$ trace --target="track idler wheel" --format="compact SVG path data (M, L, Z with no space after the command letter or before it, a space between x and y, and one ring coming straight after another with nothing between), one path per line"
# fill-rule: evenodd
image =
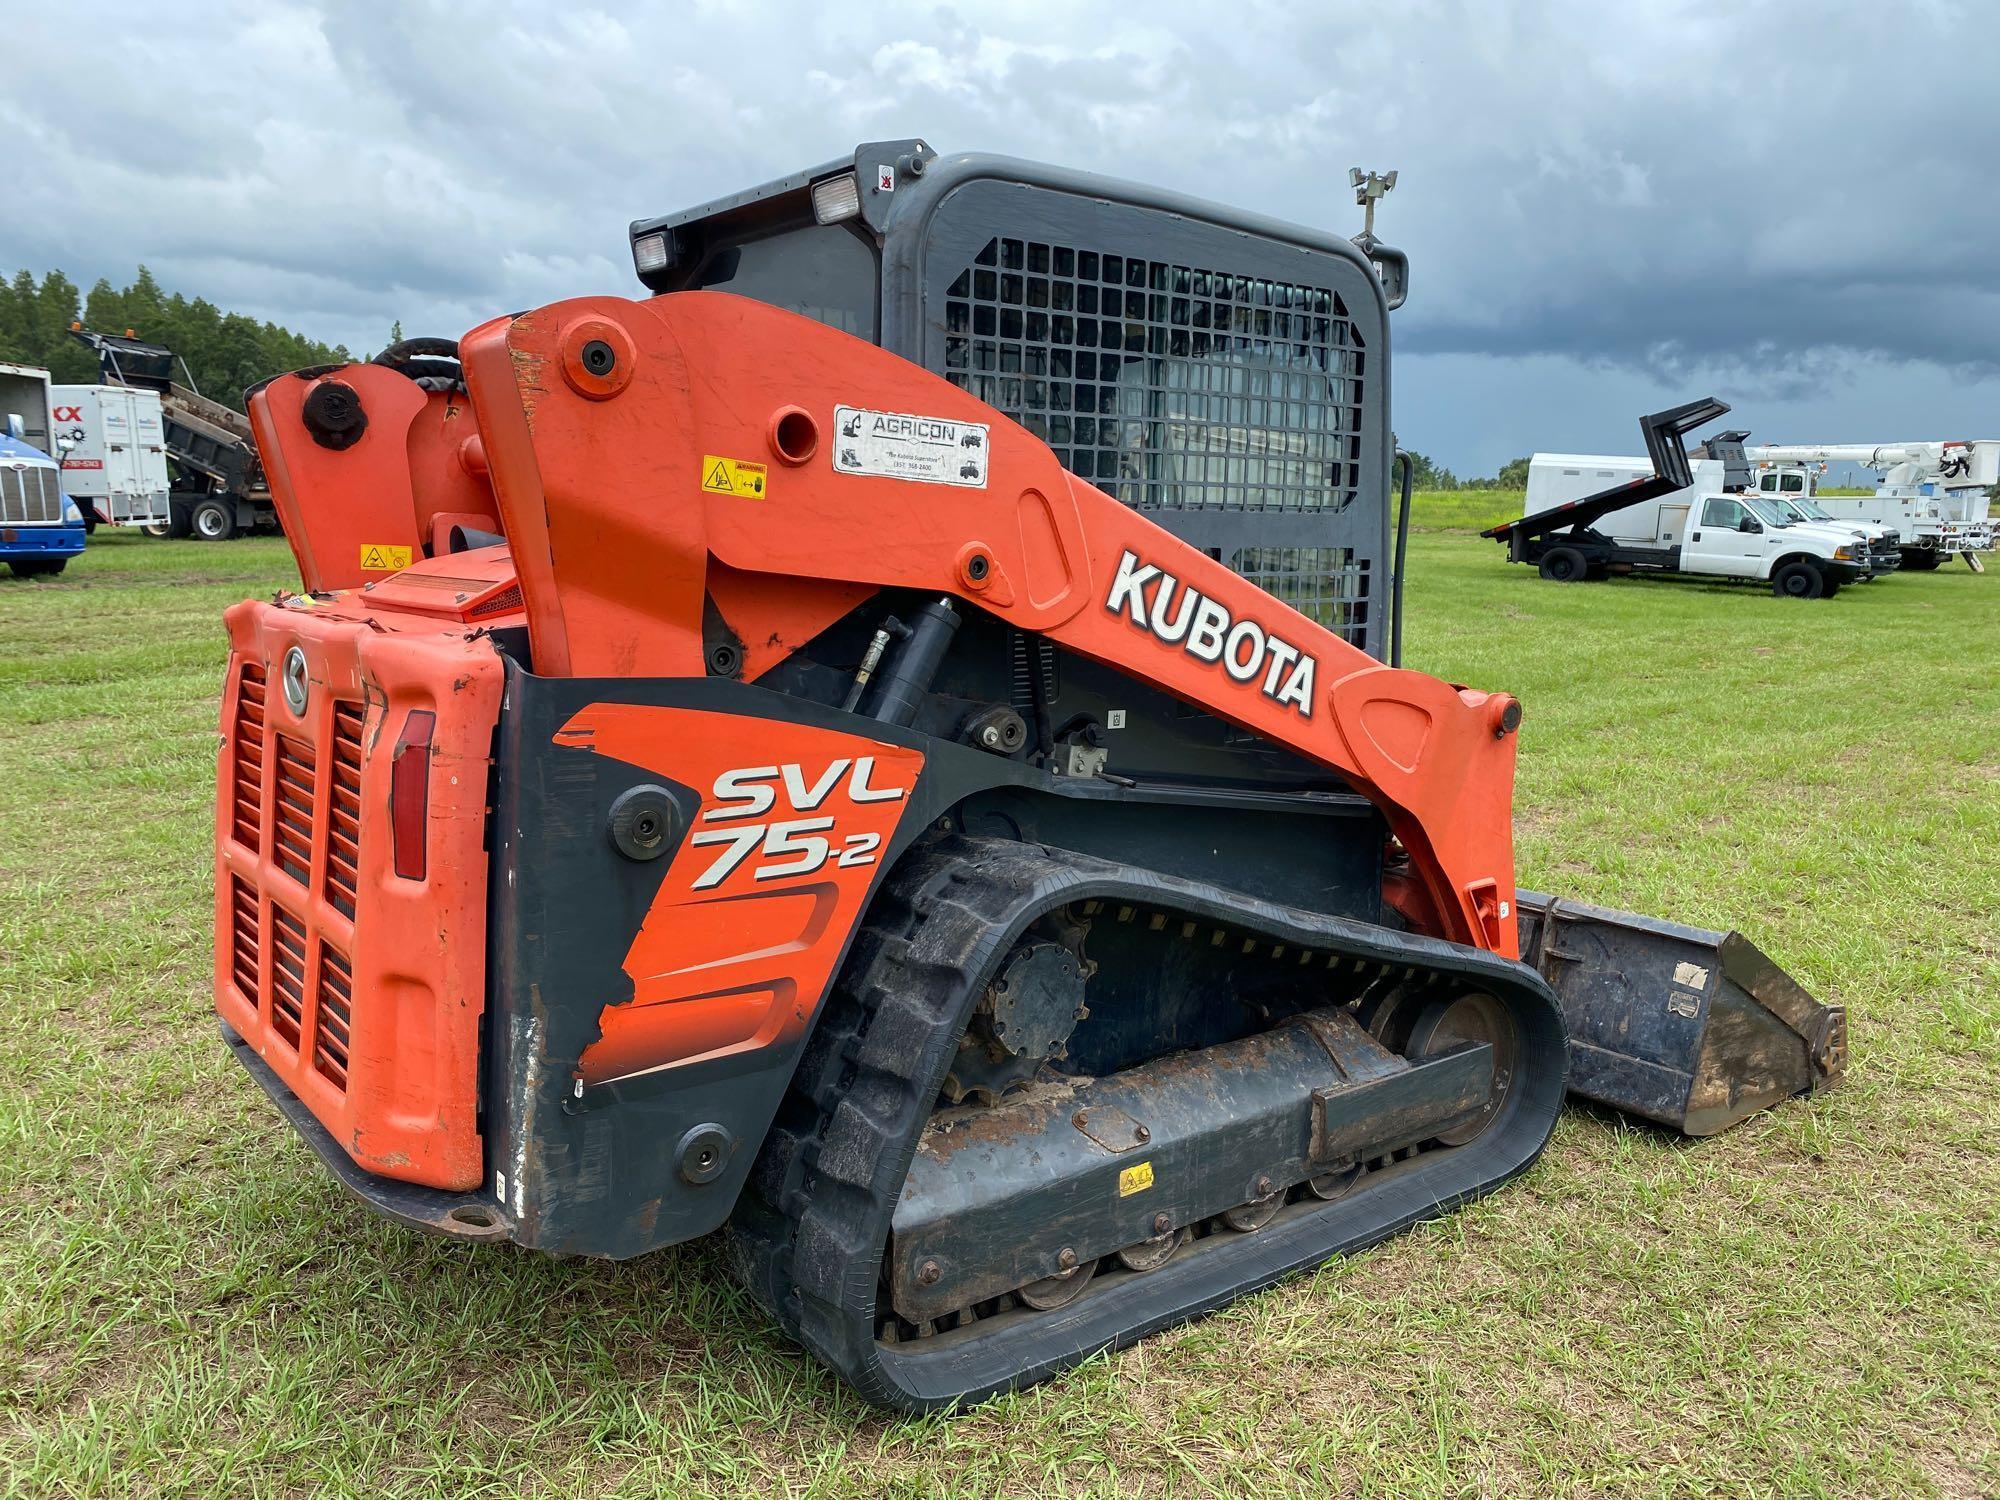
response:
M1444 1145L1464 1145L1481 1135L1496 1117L1507 1098L1516 1072L1519 1046L1515 1024L1503 1006L1491 995L1472 993L1451 999L1431 1001L1418 1010L1403 1050L1412 1059L1424 1059L1467 1043L1484 1042L1492 1046L1493 1068L1490 1097L1478 1115L1460 1126L1439 1132L1435 1139Z

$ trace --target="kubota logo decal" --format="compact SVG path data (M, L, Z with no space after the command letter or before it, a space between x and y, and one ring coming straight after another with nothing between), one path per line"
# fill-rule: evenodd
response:
M1236 683L1257 683L1262 694L1276 703L1292 707L1303 719L1311 719L1317 668L1316 658L1250 619L1234 617L1227 605L1188 587L1156 565L1142 563L1135 552L1124 551L1104 604L1109 613L1123 616L1164 644L1180 647L1197 660L1221 667Z
M907 795L907 787L874 785L875 757L837 758L810 776L799 762L724 770L713 782L711 803L704 810L689 841L694 847L720 846L720 853L691 883L694 890L711 890L749 860L753 882L815 873L831 861L841 869L875 864L884 838L880 832L835 833L837 819L831 812L821 812L844 782L846 802L853 805L899 801ZM807 815L764 822L783 792L787 811Z

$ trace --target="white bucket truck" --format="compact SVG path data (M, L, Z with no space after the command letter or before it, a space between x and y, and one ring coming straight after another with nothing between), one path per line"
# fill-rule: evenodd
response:
M1991 493L2000 480L2000 439L1889 444L1749 445L1745 457L1756 466L1758 492L1803 491L1834 517L1884 526L1900 533L1903 565L1914 570L1933 570L1953 556L1962 556L1975 571L1984 571L1976 554L1994 548ZM1816 495L1817 478L1830 463L1849 463L1881 472L1878 488L1873 496Z

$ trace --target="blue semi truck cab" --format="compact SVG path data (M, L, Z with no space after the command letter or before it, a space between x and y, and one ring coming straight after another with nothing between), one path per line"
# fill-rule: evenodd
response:
M60 574L70 558L84 551L86 536L82 513L61 489L59 464L47 454L14 436L0 434L0 557L18 578Z
M0 557L18 578L57 575L85 547L86 525L82 511L63 490L58 455L65 451L69 439L59 434L52 405L50 376L46 368L0 363Z

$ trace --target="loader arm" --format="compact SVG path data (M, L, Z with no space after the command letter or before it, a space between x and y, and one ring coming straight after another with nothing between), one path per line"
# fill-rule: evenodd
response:
M704 605L724 596L752 667L837 619L874 588L900 587L944 593L1137 677L1334 771L1380 808L1409 856L1421 896L1401 899L1407 915L1437 936L1516 956L1511 838L1516 702L1383 665L1061 467L1045 443L966 392L881 349L814 321L725 293L686 293L647 301L583 298L481 326L460 345L484 455L520 582L537 671L551 676L704 676ZM978 483L938 483L838 470L835 408L985 426L991 445Z

